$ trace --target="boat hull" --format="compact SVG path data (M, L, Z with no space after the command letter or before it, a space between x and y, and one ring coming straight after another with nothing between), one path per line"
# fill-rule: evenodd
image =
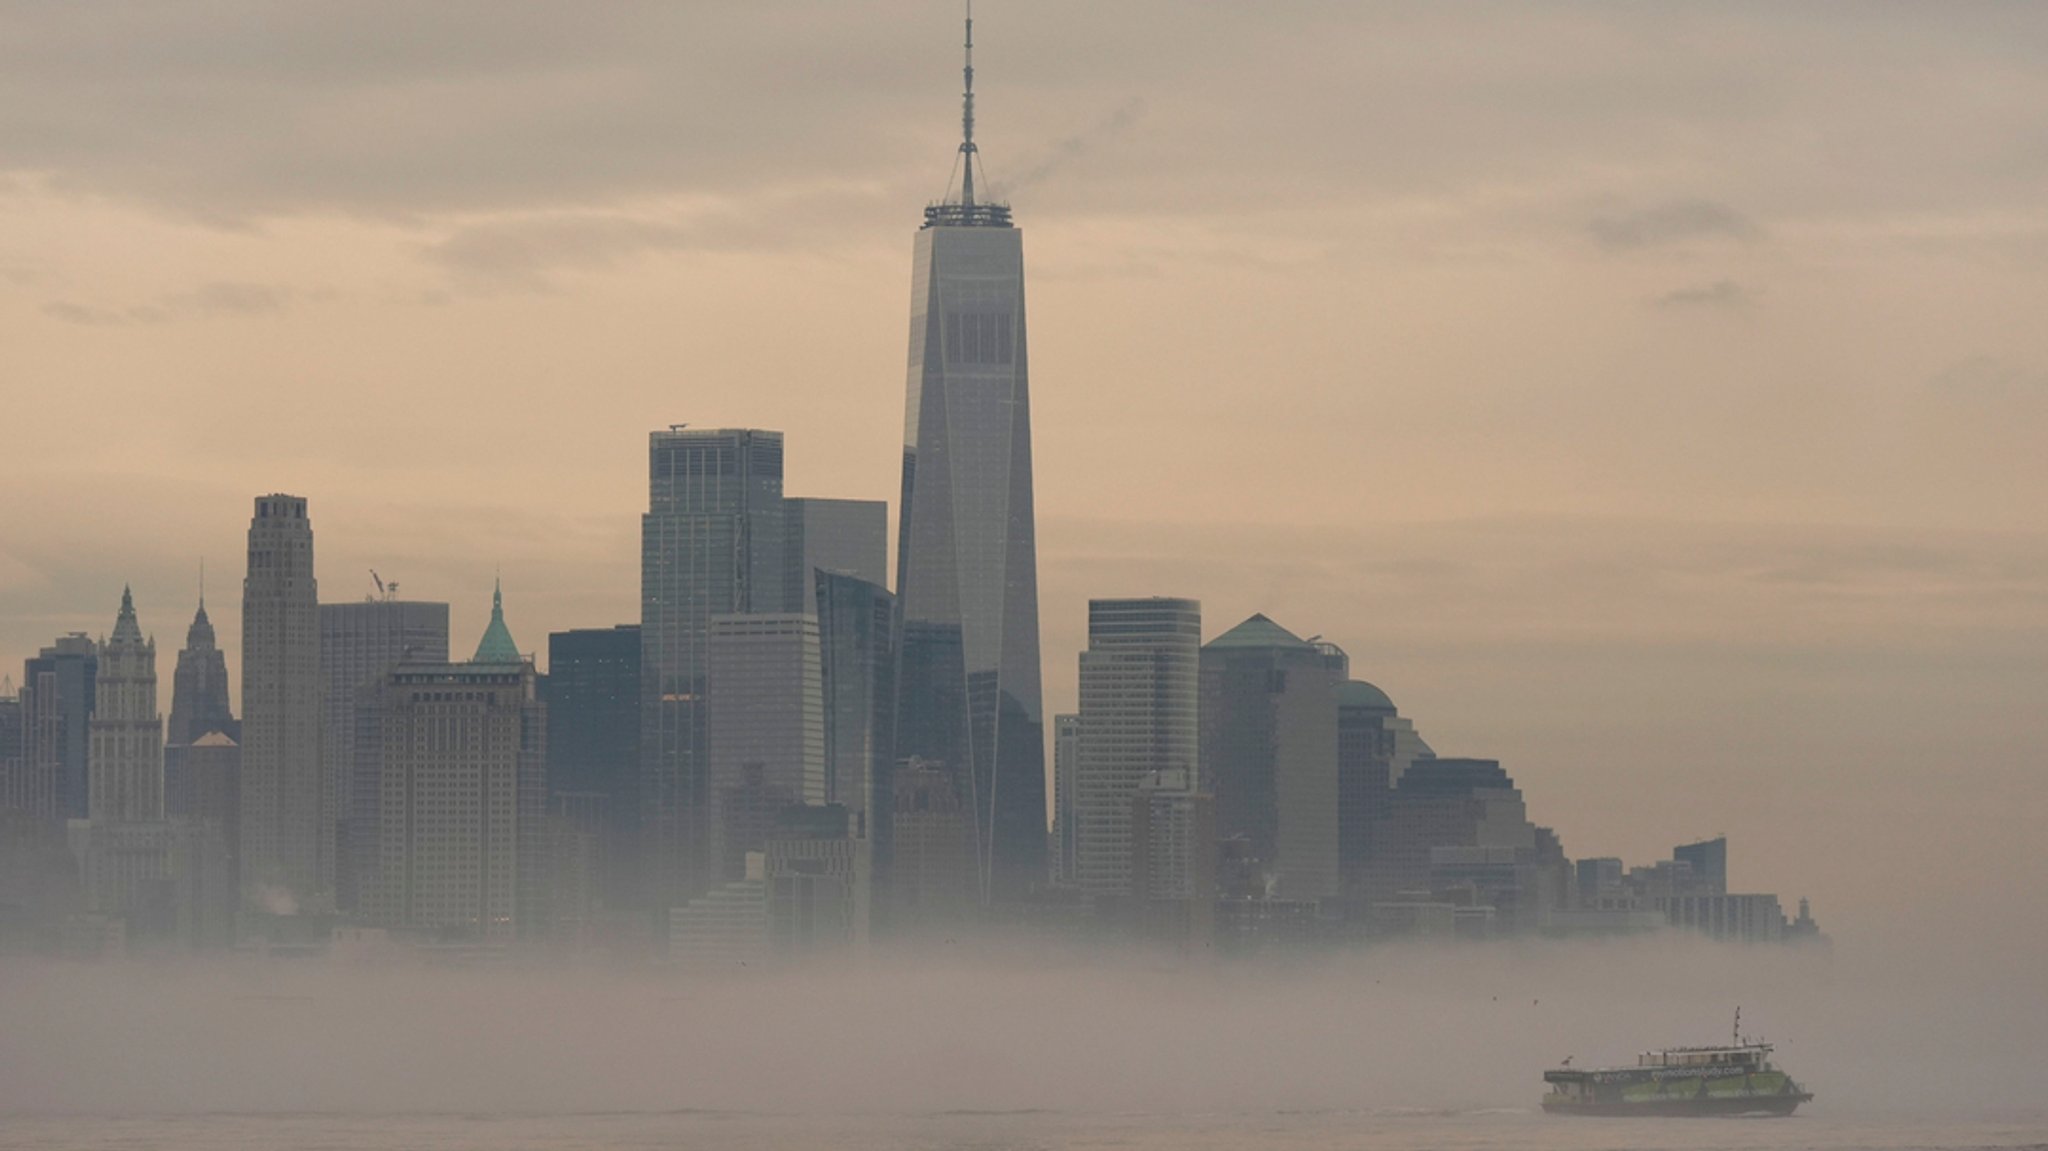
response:
M1778 1117L1790 1116L1800 1104L1810 1101L1814 1096L1810 1091L1770 1095L1736 1095L1649 1099L1637 1101L1583 1101L1546 1097L1541 1104L1547 1113L1596 1117L1725 1117L1758 1115Z

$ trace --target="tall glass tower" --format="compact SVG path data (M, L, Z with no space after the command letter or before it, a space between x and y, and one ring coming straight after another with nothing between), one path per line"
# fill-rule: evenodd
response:
M1046 807L1022 244L1006 204L976 198L970 16L958 193L928 207L915 242L897 586L903 621L898 754L941 763L974 816L976 887L984 903L1019 896L1045 877Z
M640 682L641 845L649 902L664 933L667 913L714 885L709 850L711 788L706 698L713 616L783 611L787 589L783 486L783 438L780 432L746 429L695 429L677 425L650 434L650 508L643 518Z

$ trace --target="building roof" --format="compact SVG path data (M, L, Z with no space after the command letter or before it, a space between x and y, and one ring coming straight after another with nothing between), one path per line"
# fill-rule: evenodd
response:
M238 746L235 740L220 731L212 731L200 737L191 744L192 747L234 747Z
M1310 645L1260 612L1207 643L1204 647L1212 649L1307 649Z
M124 584L121 602L112 638L115 644L125 643L139 645L143 642L133 602L130 588Z
M494 664L514 664L523 662L523 656L512 638L503 616L501 584L494 584L493 606L491 619L471 662Z
M1396 706L1386 693L1367 681L1349 680L1339 686L1336 691L1338 707L1382 711L1392 715L1397 713Z

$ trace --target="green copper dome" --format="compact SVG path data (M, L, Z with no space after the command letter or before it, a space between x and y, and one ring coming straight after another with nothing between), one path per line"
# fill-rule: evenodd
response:
M493 606L491 619L471 662L487 664L515 664L524 662L522 654L516 645L504 620L501 585L494 584Z
M1339 707L1386 713L1391 716L1398 713L1392 700L1380 688L1366 681L1350 680L1337 687L1337 698Z

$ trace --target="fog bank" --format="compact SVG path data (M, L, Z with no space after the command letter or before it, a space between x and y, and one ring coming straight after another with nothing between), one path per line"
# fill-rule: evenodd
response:
M830 1114L1036 1109L1101 1113L1202 1113L1310 1109L1533 1107L1543 1088L1539 1072L1569 1054L1582 1065L1631 1060L1637 1048L1723 1039L1739 1002L1747 1031L1778 1042L1781 1062L1820 1095L1813 1110L1835 1116L2037 1116L2039 1051L2048 1034L2048 986L2020 963L1931 970L1816 953L1659 939L1610 943L1390 948L1302 963L1213 965L1122 956L1103 963L1012 953L943 960L879 959L856 971L807 970L712 980L582 969L503 968L486 970L244 961L76 966L10 963L0 974L0 1113L393 1112L545 1113L697 1109Z

